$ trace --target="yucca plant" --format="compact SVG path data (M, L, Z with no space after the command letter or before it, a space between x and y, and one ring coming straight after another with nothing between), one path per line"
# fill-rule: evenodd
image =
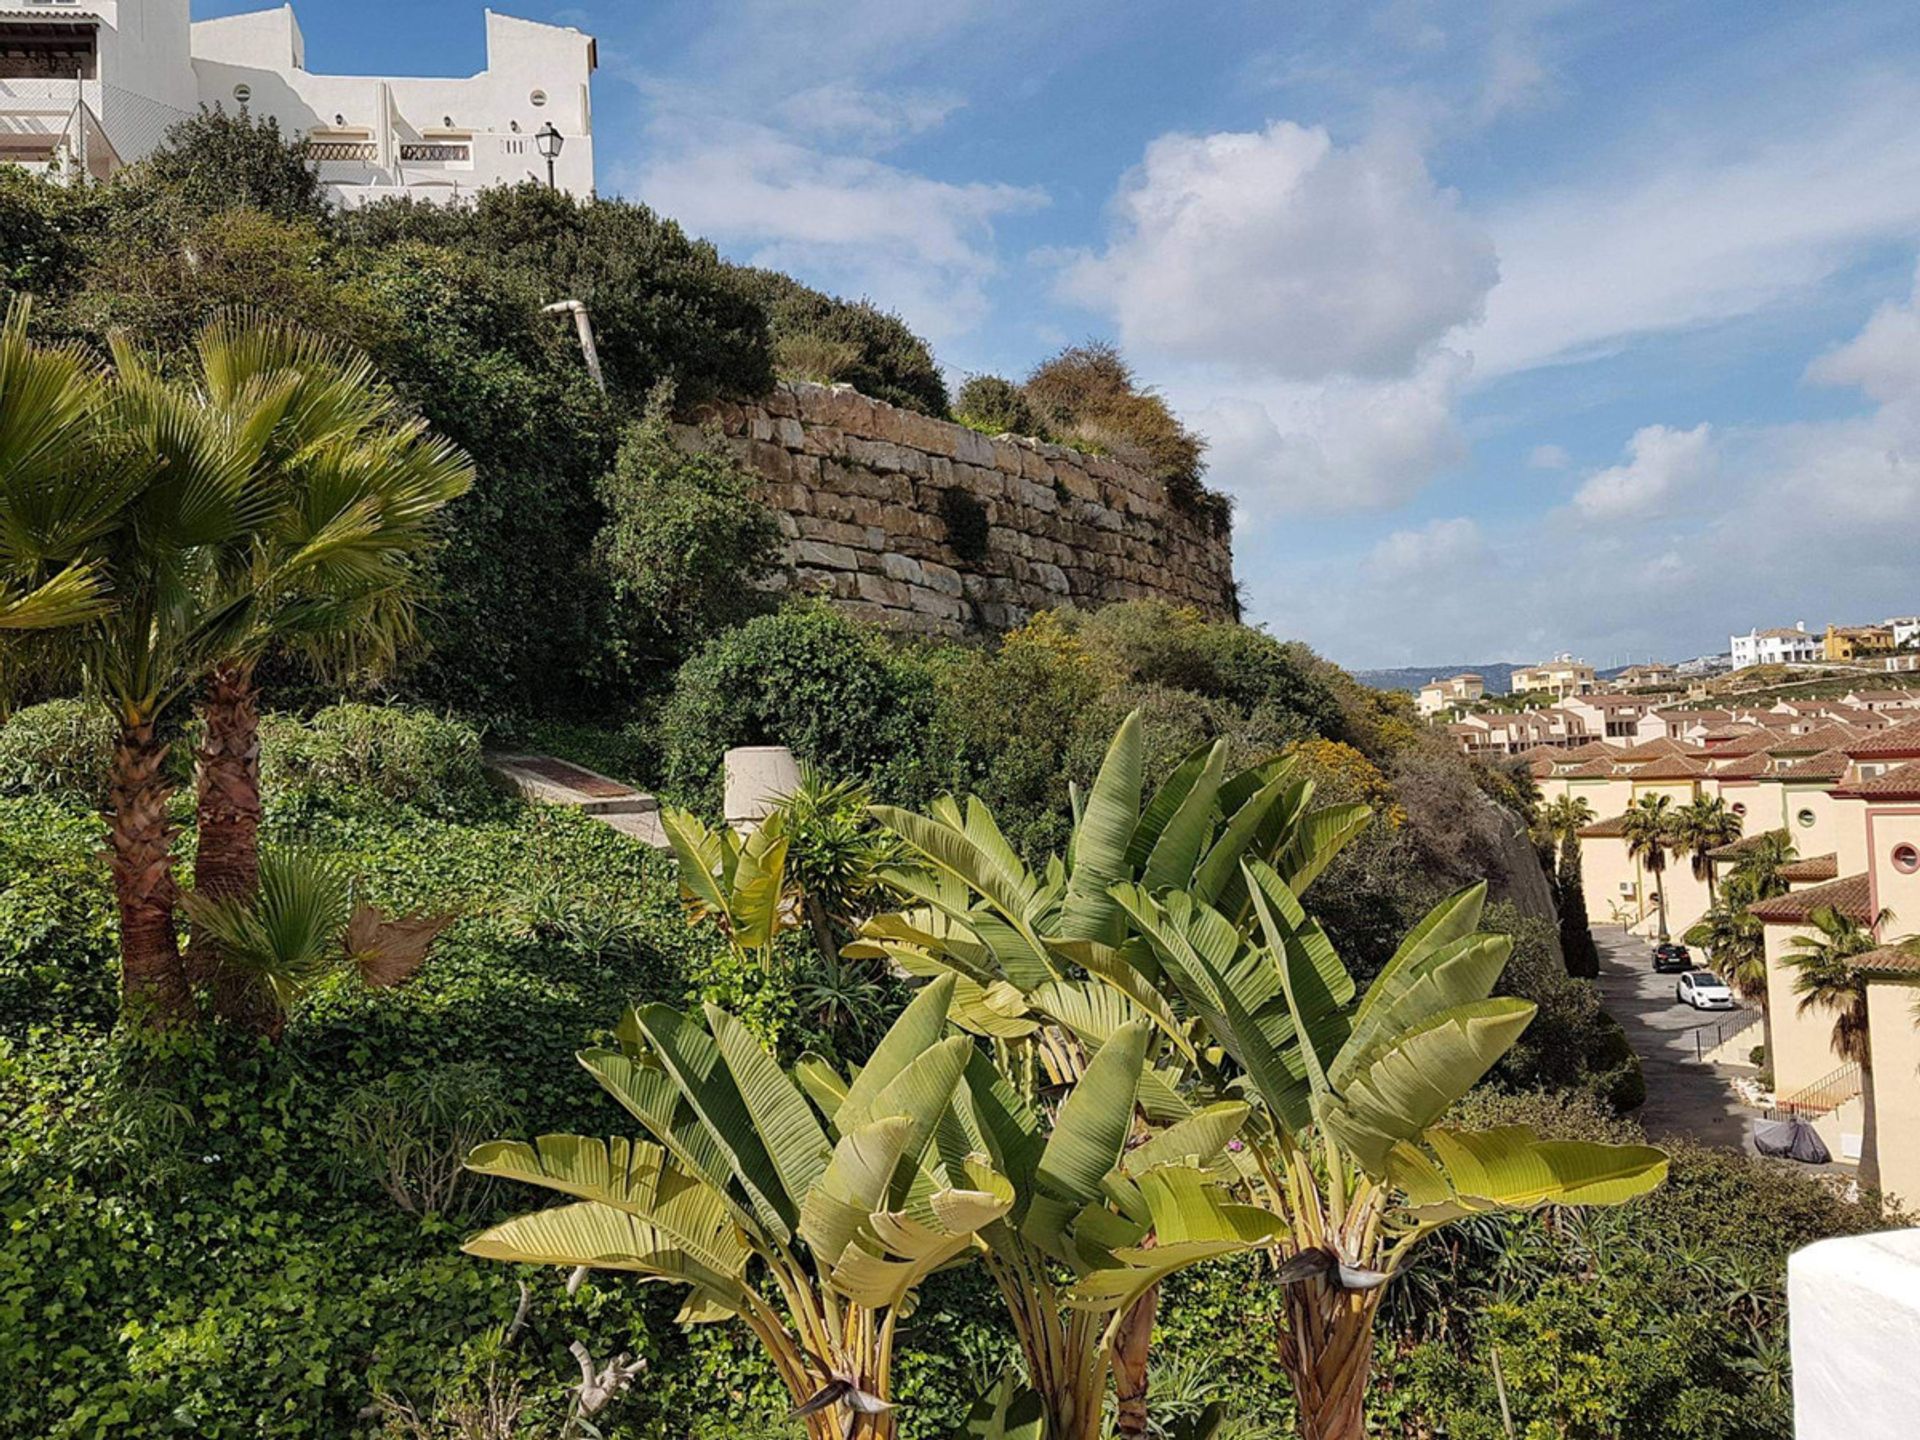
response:
M1244 1171L1249 1195L1276 1218L1275 1277L1286 1288L1285 1319L1277 1336L1279 1359L1292 1380L1304 1440L1361 1440L1374 1322L1382 1291L1429 1233L1464 1217L1540 1206L1619 1204L1660 1184L1668 1162L1657 1148L1543 1140L1521 1125L1472 1132L1445 1123L1446 1113L1514 1044L1535 1011L1531 1002L1490 995L1510 955L1508 938L1478 931L1486 890L1480 885L1447 898L1414 928L1363 997L1323 932L1275 868L1253 860L1242 867L1258 924L1250 937L1216 908L1182 891L1155 896L1142 886L1116 887L1114 895L1148 945L1152 960L1133 976L1101 976L1123 996L1147 986L1180 997L1178 1012L1198 1019L1208 1040L1195 1074L1198 1090L1225 1089L1257 1102ZM1168 1006L1146 1012L1160 1025Z
M662 825L678 866L681 898L690 922L714 921L737 953L752 958L767 972L773 969L773 946L780 935L803 923L799 897L787 869L789 844L784 816L777 810L744 836L727 825L712 829L689 811L669 807L661 812Z
M687 1288L684 1323L740 1320L765 1348L813 1440L891 1440L897 1433L890 1381L897 1326L926 1275L968 1254L977 1232L1006 1216L1015 1204L1012 1185L985 1160L971 1156L952 1168L932 1148L974 1050L970 1040L947 1034L951 981L927 985L906 1008L835 1105L835 1136L829 1135L800 1089L740 1021L711 1005L698 1020L660 1004L637 1007L617 1027L617 1047L582 1051L580 1063L647 1132L645 1140L557 1135L482 1145L467 1162L478 1173L525 1181L572 1196L573 1203L511 1219L469 1240L466 1253L511 1262L624 1271Z

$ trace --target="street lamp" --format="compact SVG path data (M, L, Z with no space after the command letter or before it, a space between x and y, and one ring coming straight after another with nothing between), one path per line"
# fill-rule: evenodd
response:
M555 162L563 147L564 138L550 120L536 134L534 138L539 154L546 159L548 181L550 190L555 188Z

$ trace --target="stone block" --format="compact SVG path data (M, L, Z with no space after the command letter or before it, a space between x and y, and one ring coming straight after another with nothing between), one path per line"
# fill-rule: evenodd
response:
M856 575L856 594L859 599L891 608L912 608L911 587L880 574L863 571Z
M835 570L856 570L859 563L854 551L847 546L815 540L802 539L794 543L792 554L796 563L803 566Z
M946 565L929 560L922 560L920 566L924 584L940 593L957 598L963 594L962 577L958 571Z
M881 556L883 573L889 579L918 587L927 583L925 570L919 561L897 552L888 552Z

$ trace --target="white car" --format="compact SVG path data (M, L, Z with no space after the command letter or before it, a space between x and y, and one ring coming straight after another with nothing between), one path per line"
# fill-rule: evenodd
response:
M1732 1009L1737 1005L1732 991L1719 977L1709 972L1696 970L1684 974L1676 984L1675 999L1696 1009Z

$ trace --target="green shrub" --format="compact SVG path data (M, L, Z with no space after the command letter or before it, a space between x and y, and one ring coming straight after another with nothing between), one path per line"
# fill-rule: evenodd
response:
M1033 369L1023 387L1026 398L1048 429L1066 443L1103 453L1162 481L1173 499L1194 506L1209 498L1201 485L1205 440L1182 424L1158 394L1141 387L1117 348L1109 342L1093 341L1066 348Z
M674 442L662 394L624 435L617 464L598 489L609 518L595 541L595 558L607 582L613 631L607 641L607 662L633 683L620 688L651 684L678 664L704 638L771 608L772 598L753 584L771 572L780 537L772 514L754 495L754 481L714 436L702 449L689 451Z
M390 1073L359 1086L345 1097L333 1115L334 1156L330 1172L339 1183L377 1186L387 1198L409 1214L459 1215L472 1208L487 1182L464 1171L463 1162L475 1144L518 1128L520 1118L502 1094L499 1075L484 1061L468 1061Z
M110 1023L117 1007L117 934L111 916L109 880L104 857L105 827L90 805L69 796L0 797L0 1034L15 1034L37 1024Z
M774 342L775 369L780 378L828 385L842 383L861 361L861 348L852 341L836 339L808 331L778 335Z
M948 398L944 379L928 345L897 316L866 301L848 301L824 294L776 271L742 268L736 272L741 287L764 308L777 353L819 369L822 361L831 361L831 380L850 384L868 397L933 416L947 415Z
M111 716L99 707L79 700L62 699L31 706L14 713L0 727L0 793L25 794L67 792L83 797L97 807L105 803L111 776L112 754L117 728Z
M160 146L122 175L117 183L150 190L205 214L242 208L258 210L284 220L319 219L326 209L324 192L312 158L311 143L303 137L284 136L275 117L255 118L244 108L231 113L216 105L169 127Z
M328 707L308 721L280 714L264 716L261 725L262 790L271 804L301 811L317 807L342 809L404 804L432 814L457 815L471 811L488 794L480 736L470 725L417 709L349 703Z
M792 606L718 636L683 666L661 720L666 787L676 796L718 807L723 752L741 745L784 744L799 758L836 777L869 781L882 798L916 797L924 793L927 729L933 710L933 683L926 666L893 649L885 637L816 602Z
M954 404L955 417L962 423L988 434L1010 433L1037 438L1046 438L1036 412L1021 389L1010 381L996 375L972 375L964 382Z

